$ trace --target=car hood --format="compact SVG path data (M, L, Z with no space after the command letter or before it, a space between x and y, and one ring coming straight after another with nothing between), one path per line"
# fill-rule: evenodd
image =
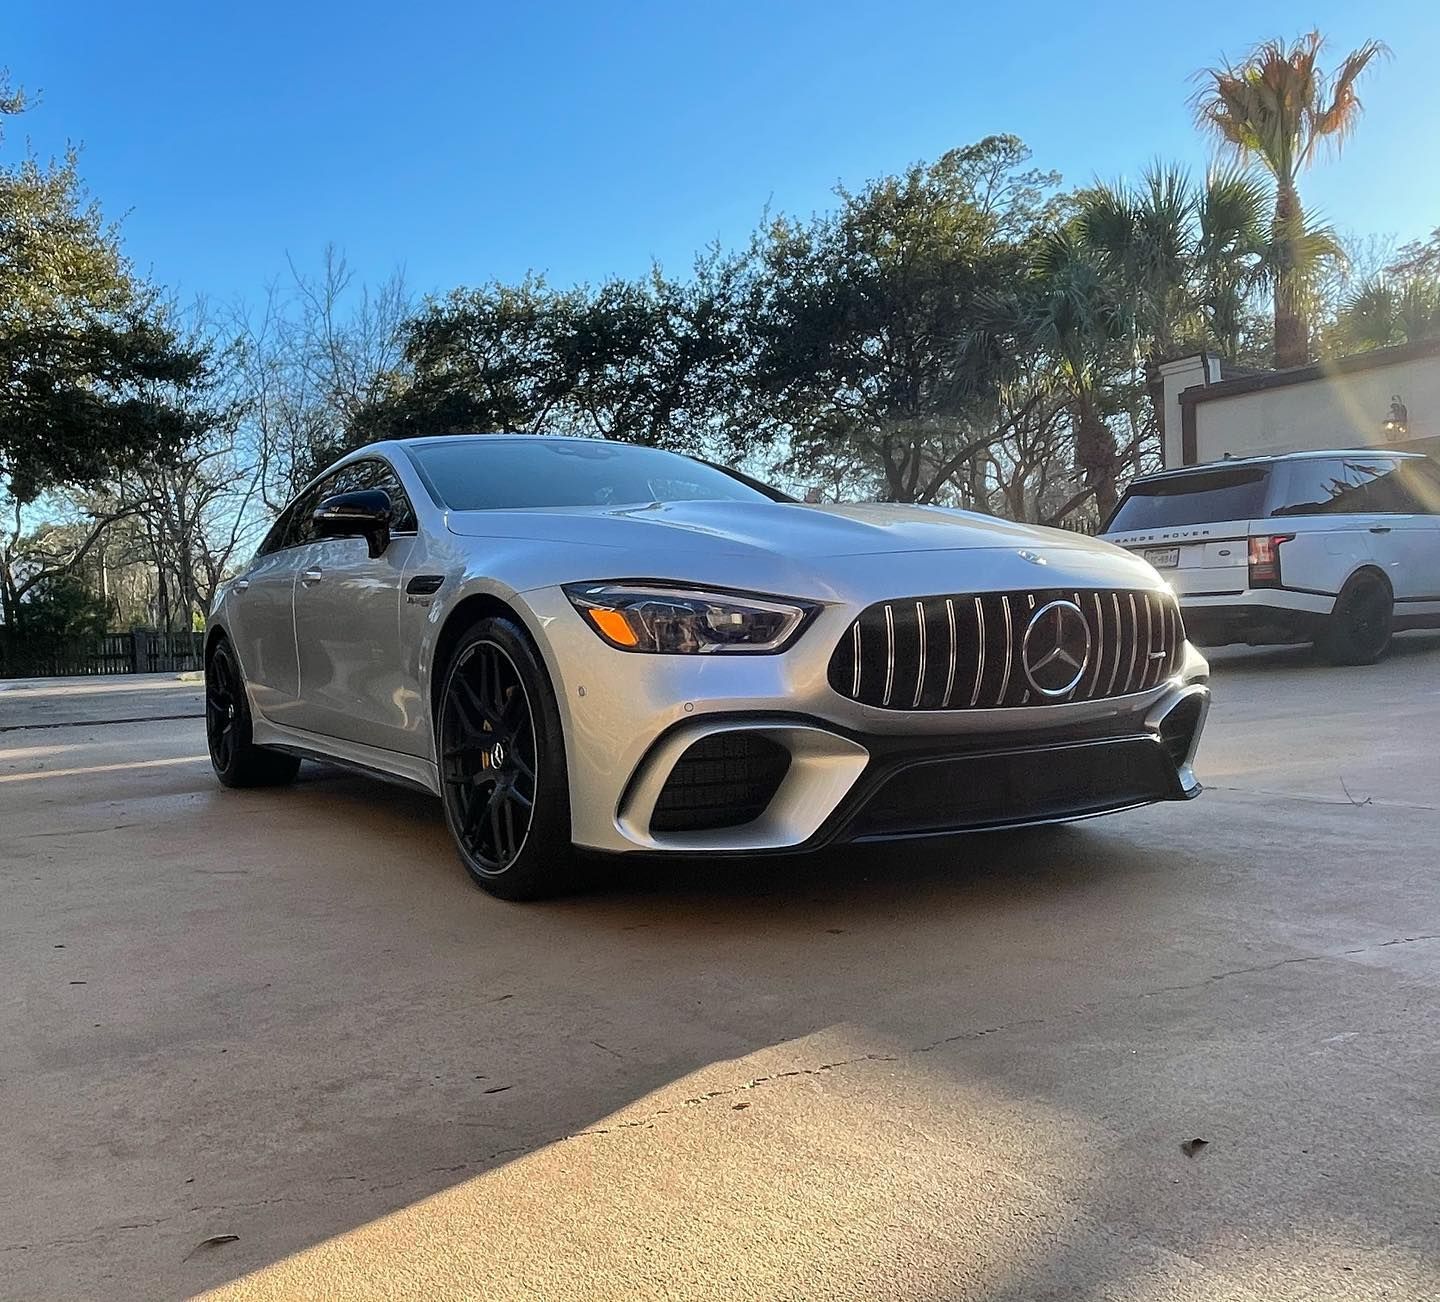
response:
M718 586L863 605L887 596L1064 586L1159 587L1160 577L1134 553L1075 533L1013 523L992 517L939 508L881 504L830 506L761 502L684 502L615 508L545 509L449 513L448 527L474 573L518 591L580 581L637 578Z
M551 508L513 511L450 512L447 525L453 534L644 551L723 554L768 553L783 557L814 559L865 555L1043 546L1047 550L1109 549L1079 534L1018 524L993 517L942 508L880 504L814 506L796 503L702 501L662 503L614 508Z

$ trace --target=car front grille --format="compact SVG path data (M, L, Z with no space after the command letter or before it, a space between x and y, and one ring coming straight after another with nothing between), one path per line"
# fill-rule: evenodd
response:
M899 599L870 606L856 619L834 649L829 666L829 684L841 695L866 705L897 710L990 709L1046 705L1123 696L1152 688L1179 670L1185 635L1178 605L1170 593L1137 590L1045 589Z

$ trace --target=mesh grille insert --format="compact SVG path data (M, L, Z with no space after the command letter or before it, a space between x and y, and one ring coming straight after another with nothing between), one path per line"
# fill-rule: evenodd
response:
M750 823L764 813L789 769L792 757L786 748L762 734L743 731L720 732L696 741L685 751L668 776L650 820L651 832L688 832L734 827Z

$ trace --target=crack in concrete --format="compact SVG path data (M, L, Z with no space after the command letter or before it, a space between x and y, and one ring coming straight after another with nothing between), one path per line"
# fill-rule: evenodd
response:
M1371 796L1357 799L1352 796L1340 797L1256 788L1247 788L1221 785L1206 781L1205 792L1218 792L1269 799L1278 799L1304 803L1315 803L1330 806L1361 808L1393 808L1432 812L1440 812L1440 806L1408 801Z
M1270 963L1231 969L1208 975L1200 981L1186 984L1160 987L1130 995L1119 1001L1094 1001L1073 1006L1051 1017L1031 1017L980 1028L973 1028L892 1054L869 1053L816 1066L769 1073L736 1085L712 1090L685 1100L675 1106L659 1109L642 1118L620 1122L608 1127L594 1127L565 1136L561 1143L572 1139L652 1126L660 1119L718 1098L732 1096L764 1085L802 1076L816 1076L868 1062L895 1062L903 1058L931 1052L948 1045L975 1040L1009 1031L1042 1026L1059 1018L1092 1012L1108 1003L1137 1001L1162 995L1201 988L1235 976L1271 971L1290 965L1338 959L1392 946L1440 939L1440 932L1407 937L1397 937L1371 945L1318 955L1295 956Z

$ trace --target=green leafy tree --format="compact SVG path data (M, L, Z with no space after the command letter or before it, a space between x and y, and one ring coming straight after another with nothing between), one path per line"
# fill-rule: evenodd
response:
M20 638L34 649L35 644L52 644L66 639L97 637L106 631L110 613L106 604L72 573L50 576L33 587L19 607L15 628Z
M975 459L998 435L996 416L1001 387L1015 368L1015 357L986 330L978 305L1023 274L1029 242L1056 211L1051 197L1059 177L1027 168L1029 153L1015 137L992 137L852 192L840 188L838 211L800 222L781 218L770 224L757 241L755 290L747 315L755 344L746 383L750 401L737 410L742 433L766 438L786 451L788 472L803 479L826 475L847 461L888 500L933 502L953 491Z
M183 343L150 289L136 279L121 253L117 235L82 191L74 152L46 165L29 156L14 165L0 165L0 509L9 523L0 539L0 618L12 625L18 617L18 603L39 584L55 581L83 557L109 524L135 510L136 503L111 503L94 515L68 553L29 554L26 506L48 492L100 488L140 461L154 460L207 426L212 413L178 399L202 383L208 371L206 353ZM23 106L23 99L0 77L0 112L13 113Z
M595 292L574 295L568 313L559 318L554 346L560 360L564 390L550 425L574 432L684 450L712 450L739 395L739 375L749 353L743 313L748 287L746 262L711 247L697 258L689 279L668 278L658 267L644 281L612 280Z
M553 291L539 277L528 277L516 286L496 283L473 289L458 289L428 304L402 327L403 367L392 377L387 390L357 413L346 438L355 445L376 438L461 432L537 432L566 392L565 365L556 343L569 330L581 303L578 294Z
M82 195L73 154L49 167L27 158L16 168L0 168L0 489L24 503L50 487L96 484L118 469L186 435L194 418L176 409L166 391L193 385L204 374L204 355L184 347L158 311L152 295L135 281L119 250L117 236Z
M1298 190L1299 175L1312 164L1319 149L1327 145L1336 151L1357 125L1361 109L1355 86L1365 69L1387 50L1379 41L1368 41L1345 57L1334 73L1326 73L1318 64L1326 42L1316 30L1289 44L1275 39L1256 46L1242 61L1203 70L1198 76L1201 86L1192 102L1198 123L1246 161L1257 161L1275 182L1273 295L1275 366L1282 368L1303 365L1309 360L1310 332L1305 307L1312 260L1307 257L1305 218Z
M495 284L453 292L429 303L401 329L403 360L377 398L359 409L346 434L347 447L382 437L455 432L570 433L691 449L716 439L726 397L734 392L735 374L748 346L737 315L744 292L743 262L710 249L699 258L689 280L673 280L657 269L642 281L610 280L597 289L555 290L533 275L517 285Z

